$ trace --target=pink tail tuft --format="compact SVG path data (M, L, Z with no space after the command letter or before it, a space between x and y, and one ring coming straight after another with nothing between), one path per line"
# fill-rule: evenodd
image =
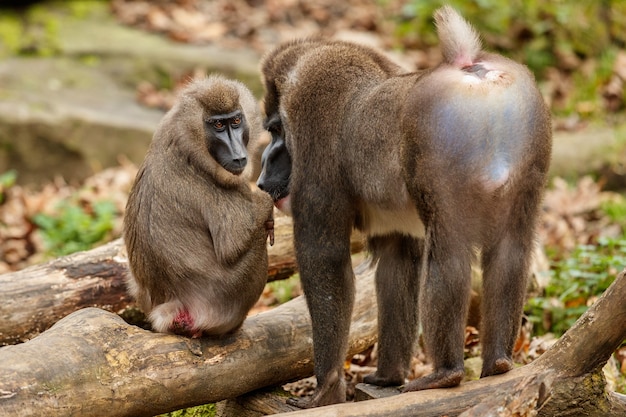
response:
M472 26L466 21L450 6L444 6L436 11L434 16L442 50L444 62L460 68L471 66L480 52L482 47L479 36Z

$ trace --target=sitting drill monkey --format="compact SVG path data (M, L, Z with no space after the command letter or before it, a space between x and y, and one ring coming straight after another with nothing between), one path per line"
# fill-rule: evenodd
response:
M251 167L248 163L248 150L255 146L262 128L256 100L243 84L214 75L205 79L193 81L183 92L175 106L166 114L158 127L144 161L140 168L129 196L124 222L124 236L132 274L127 278L128 289L148 316L154 330L198 337L202 335L222 335L237 329L261 294L267 278L267 255L266 240L268 232L272 241L272 199L264 192L251 190L249 184Z

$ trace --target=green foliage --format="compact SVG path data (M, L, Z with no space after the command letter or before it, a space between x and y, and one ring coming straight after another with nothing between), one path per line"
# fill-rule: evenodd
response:
M620 197L604 202L601 207L603 212L609 217L612 222L620 225L623 228L621 229L626 231L626 198L621 196Z
M488 49L504 54L519 62L524 62L541 80L549 67L555 67L565 72L574 74L573 81L576 91L559 110L565 114L576 111L583 115L590 115L601 108L601 95L597 92L609 79L617 50L626 43L626 2L615 0L598 1L594 0L561 0L557 1L521 0L408 0L395 22L397 46L419 49L438 44L432 18L433 12L445 3L453 6L478 29ZM581 68L581 62L591 63L587 68Z
M27 10L23 16L21 16L14 12L4 10L0 15L0 56L9 55L24 55L51 56L57 54L59 49L58 44L58 36L59 24L58 20L50 16L44 7L32 7Z
M17 172L14 170L10 170L0 174L0 204L4 203L6 197L5 192L8 188L12 187L15 183L17 178Z
M83 18L107 8L106 2L84 1L56 1L30 7L19 13L3 9L0 15L0 57L12 55L35 56L52 56L60 54L59 31L63 21L63 15L70 15L76 18Z
M526 310L530 320L534 323L537 333L552 332L558 335L563 334L587 309L592 302L609 287L615 277L626 265L626 238L620 239L599 239L598 245L581 245L566 259L554 261L551 270L551 279L542 296L532 298L527 302Z
M216 414L216 408L215 404L208 404L200 406L179 410L169 413L163 414L159 417L214 417Z
M288 279L275 281L268 283L268 285L272 291L272 293L276 299L278 304L282 304L294 298L298 294L300 293L300 285L299 274L296 274Z
M613 67L616 57L617 49L609 47L608 49L600 53L598 57L590 60L577 71L572 73L573 88L571 96L562 109L556 109L556 113L569 114L573 112L577 112L582 115L591 115L601 109L603 100L602 95L598 93L606 84L613 73Z
M33 221L39 228L47 248L49 255L57 257L80 251L89 249L97 243L106 239L112 230L116 213L115 205L109 201L99 201L87 206L82 206L76 202L64 201L58 207L57 211L54 215L38 214L34 216Z
M432 15L435 10L445 4L451 5L476 26L489 46L525 61L533 70L539 72L547 67L556 65L555 57L572 54L582 57L600 57L610 45L617 45L626 42L626 8L625 2L610 0L601 2L594 0L562 0L558 1L520 0L408 0L396 22L398 41L406 41L406 37L412 37L421 46L435 45L438 41L433 31Z
M22 25L16 14L3 11L0 15L0 57L14 53L19 50L21 43Z

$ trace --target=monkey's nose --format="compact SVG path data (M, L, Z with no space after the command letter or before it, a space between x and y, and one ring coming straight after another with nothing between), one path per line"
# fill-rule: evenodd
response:
M238 167L242 169L247 165L247 157L241 157L243 158L239 158L233 159L233 164Z
M264 166L257 180L256 184L260 190L267 192L269 192L268 181L266 180L265 171Z

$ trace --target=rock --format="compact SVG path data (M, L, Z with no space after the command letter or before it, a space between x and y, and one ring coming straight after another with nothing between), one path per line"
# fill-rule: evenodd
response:
M171 76L176 77L198 68L211 72L221 72L227 76L240 79L260 96L261 88L258 73L258 54L250 50L233 51L213 46L179 44L159 36L122 26L115 21L104 4L86 16L74 16L58 5L52 6L49 12L56 22L55 45L59 53L52 57L14 57L0 61L0 173L16 168L20 184L38 185L59 176L70 182L80 181L101 169L118 164L119 157L123 155L137 164L142 161L155 128L164 112L139 105L135 97L135 88L140 81L147 80L159 85Z
M70 181L81 180L103 168L118 164L118 155L125 155L135 163L142 160L154 130L163 113L139 106L135 101L133 92L124 89L106 74L97 69L79 65L74 61L64 58L48 59L34 58L30 59L11 59L0 63L0 160L0 173L12 168L18 170L18 180L24 184L36 184L42 181L48 181L59 175Z

